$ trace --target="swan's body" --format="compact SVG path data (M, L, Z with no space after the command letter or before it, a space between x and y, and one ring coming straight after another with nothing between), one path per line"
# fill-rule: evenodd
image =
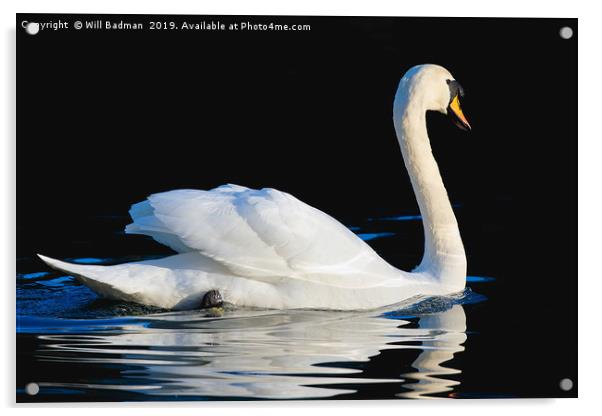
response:
M406 167L410 175L424 222L425 252L421 264L412 272L405 272L390 265L365 243L335 219L286 193L271 189L254 190L234 185L225 185L209 191L177 190L153 195L130 210L133 222L125 228L128 233L148 235L180 253L163 259L109 266L76 265L40 256L50 266L74 275L96 292L106 297L152 305L170 309L197 308L206 292L217 289L227 302L237 305L269 308L370 309L393 304L417 295L444 295L462 290L465 284L466 260L458 226L429 144L425 114L428 109L444 112L454 98L452 89L446 86L453 77L443 68L432 64L412 68L402 79L394 103L394 123Z

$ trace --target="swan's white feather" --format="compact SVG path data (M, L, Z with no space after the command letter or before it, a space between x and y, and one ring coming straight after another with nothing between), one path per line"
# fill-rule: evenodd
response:
M236 303L238 298L245 298L249 306L257 306L256 302L264 302L268 308L277 308L282 306L274 294L275 288L268 284L246 279L241 279L231 275L221 265L198 253L190 252L161 259L107 266L87 265L80 265L64 262L40 255L38 256L50 266L74 276L97 293L108 298L156 306L168 309L188 309L198 307L205 293L210 290L218 288Z
M106 297L173 309L186 309L198 306L207 290L218 289L226 301L243 306L275 308L368 309L394 303L403 298L438 290L429 276L417 275L402 280L402 275L409 275L392 267L358 237L333 218L287 194L273 189L255 190L233 185L227 185L209 191L180 190L151 195L146 201L133 205L130 211L134 222L126 227L127 232L148 235L181 253L161 259L107 266L78 265L40 256L51 267L71 274L98 293Z
M265 282L257 279L234 275L220 263L215 261L196 252L190 252L167 257L162 259L106 266L73 264L39 255L42 260L53 268L70 274L99 294L108 298L156 306L168 309L189 309L198 307L204 295L210 290L218 289L227 302L240 306L285 309L303 308L344 310L355 309L371 309L398 302L401 296L409 297L432 292L438 294L437 286L418 276L405 281L399 277L376 284L367 284L361 288L329 284L318 280L308 281L296 279L285 279L272 283Z
M148 235L179 252L198 252L225 266L232 274L270 283L280 282L284 279L316 280L333 285L363 287L373 285L394 276L398 276L398 272L381 259L370 247L344 226L333 218L295 198L290 194L273 189L256 190L234 185L225 185L209 191L193 190L179 190L151 195L146 202L134 205L131 211L133 223L126 228L126 232Z

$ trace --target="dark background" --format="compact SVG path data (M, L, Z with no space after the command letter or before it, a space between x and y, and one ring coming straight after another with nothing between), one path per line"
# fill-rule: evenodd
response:
M208 189L227 182L253 187L272 187L288 192L348 224L373 216L417 213L417 208L392 125L392 102L401 75L414 64L435 63L445 66L465 88L464 111L473 127L471 134L459 130L439 113L427 117L432 146L452 202L460 205L457 214L469 261L469 274L494 276L498 283L486 305L468 315L470 329L496 328L486 336L470 338L466 353L457 356L464 370L463 387L478 386L481 391L497 391L499 385L511 385L518 396L575 396L558 390L558 380L569 377L576 381L576 285L577 19L377 18L294 17L17 15L18 29L22 21L77 20L105 19L144 22L145 31L44 30L33 37L17 29L17 257L30 267L43 267L32 257L36 251L55 257L134 255L170 252L145 238L121 234L130 205L153 193L178 188ZM269 22L312 25L311 32L228 32L147 30L149 21ZM417 240L403 250L412 251L413 261L419 259L423 242ZM569 25L576 34L570 41L559 38L559 28ZM465 370L484 366L494 378ZM499 334L517 333L511 343ZM407 269L414 264L394 264Z

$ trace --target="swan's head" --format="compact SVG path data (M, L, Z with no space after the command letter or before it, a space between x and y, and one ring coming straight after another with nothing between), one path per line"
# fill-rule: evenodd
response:
M460 98L464 96L464 91L461 85L454 78L448 70L439 65L427 64L412 67L406 72L401 81L399 91L403 100L409 105L410 102L418 103L426 110L437 111L450 116L458 127L464 130L471 130L470 125L464 115L460 106Z

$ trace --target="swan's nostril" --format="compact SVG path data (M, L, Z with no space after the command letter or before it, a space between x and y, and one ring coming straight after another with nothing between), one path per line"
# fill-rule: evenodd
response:
M201 302L201 308L207 308L218 307L223 304L223 299L220 292L217 290L209 290L204 296Z

